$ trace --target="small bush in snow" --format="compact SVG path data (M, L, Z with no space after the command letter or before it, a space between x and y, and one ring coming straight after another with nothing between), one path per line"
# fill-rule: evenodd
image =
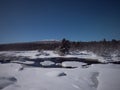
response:
M61 56L65 55L69 53L70 46L70 42L68 40L64 39L63 39L61 43L61 45L58 50L58 52Z

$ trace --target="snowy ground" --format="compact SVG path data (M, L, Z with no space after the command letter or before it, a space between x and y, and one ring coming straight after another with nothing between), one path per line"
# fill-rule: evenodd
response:
M31 66L33 67L26 66L22 64L18 63L17 64L15 60L14 62L6 63L0 63L0 90L120 90L120 65L118 64L98 64L86 65L86 63L81 62L77 62L73 61L73 62L66 61L61 63L62 66L64 67L69 66L76 67L78 68L53 68L55 67L49 68L37 67ZM69 58L71 57L84 58L97 59L102 62L104 62L106 61L102 58L104 57L99 57L91 52L89 53L85 51L81 52L72 52L68 55L64 56L59 56L56 52L56 54L52 51L44 51L40 52L36 51L4 51L0 53L2 59L2 56L5 56L9 58L11 56L15 56L19 57L21 56L28 57L34 60L35 59L42 58L61 57ZM50 66L56 64L53 62L49 61L45 61L40 63L45 66ZM29 64L33 63L32 61L22 60L25 63L29 65Z

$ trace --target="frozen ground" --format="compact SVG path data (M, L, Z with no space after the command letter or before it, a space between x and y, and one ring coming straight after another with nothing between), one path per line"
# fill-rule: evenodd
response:
M30 65L35 62L32 61L22 60L21 61L28 65L25 65L16 61L7 63L0 63L0 90L120 90L120 65L118 64L96 64L86 65L86 63L73 61L74 62L67 61L60 63L63 67L70 66L75 67L77 68L63 68L59 67L57 68L51 67L53 68L48 68L29 66ZM32 59L33 60L35 60L39 58L44 58L59 57L72 58L70 57L84 58L97 59L102 62L104 62L106 61L102 58L104 57L99 57L96 55L92 53L89 53L85 51L81 52L71 52L69 55L65 56L60 56L52 51L44 51L40 52L36 51L5 51L0 53L2 59L2 56L5 56L9 58L10 56L23 57L28 57ZM44 66L54 66L55 63L48 60L49 61L44 61L40 63Z

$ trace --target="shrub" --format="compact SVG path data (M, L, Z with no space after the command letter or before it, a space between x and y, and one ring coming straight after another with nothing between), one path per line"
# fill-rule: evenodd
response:
M59 54L63 56L64 55L68 54L69 52L70 46L70 42L64 38L62 41L58 51L59 51Z

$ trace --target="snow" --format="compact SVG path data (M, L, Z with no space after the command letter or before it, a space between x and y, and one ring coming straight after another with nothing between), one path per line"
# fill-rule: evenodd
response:
M2 89L7 86L9 86L9 85L14 83L15 81L16 83L16 78L12 77L8 77L10 76L6 77L0 77L0 89Z
M50 69L44 68L26 68L20 72L18 68L16 69L16 67L15 65L11 67L11 65L7 64L2 64L3 68L2 66L1 68L3 71L5 67L7 71L4 71L7 76L9 75L16 78L17 80L17 82L13 83L10 85L4 88L3 90L119 90L120 88L119 84L120 82L119 75L120 77L120 67L114 68L116 67L112 68L112 67L110 68L101 65L94 65L89 68L85 69L78 67L80 68L72 69L66 69L54 68ZM0 72L1 77L5 76L1 74L4 73L0 71L1 73ZM12 70L14 72L11 73ZM20 67L18 65L19 69ZM17 70L13 70L15 69Z
M86 63L71 61L73 62L66 61L61 63L63 67L59 68L49 68L37 67L33 67L23 66L22 64L16 63L15 64L15 60L13 63L5 63L1 64L0 62L0 90L120 90L120 65L118 64L94 64L90 65L86 68L81 67L85 65L86 65ZM46 51L38 52L37 50L35 51L6 51L0 52L0 55L11 56L21 56L28 57L34 59L41 58L60 57L71 58L69 57L86 58L96 58L102 61L102 57L98 57L98 56L90 52L82 51L84 52L72 52L68 55L64 56L60 56L52 51ZM45 66L50 66L55 64L54 62L50 61L44 61L40 63ZM23 63L27 64L31 64L35 62L30 61L26 61ZM75 67L77 68L63 68L70 66Z
M58 71L52 71L45 74L48 76L53 77L67 76L66 75L66 73Z
M62 57L71 58L69 57L83 58L88 59L89 58L93 59L97 59L101 61L103 60L103 58L98 56L91 52L82 51L68 54L69 55L61 56L54 51L50 51L48 50L44 51L40 51L40 53L38 50L34 50L32 51L6 51L0 52L0 54L3 54L7 56L19 56L28 57L32 59L41 58L47 58L58 57Z
M40 63L42 64L40 65L48 66L55 65L55 63L50 61L45 61Z
M120 74L120 70L114 69L109 69L105 70L102 70L98 79L101 81L99 84L98 90L120 90L120 76L119 76Z
M62 63L62 66L65 67L71 67L69 66L74 67L83 67L81 66L86 65L86 63L79 62L71 61L73 62L66 61Z
M99 83L98 88L97 90L120 90L120 65L117 65L110 64L106 65L99 65L98 64L97 69L100 73L98 79ZM96 67L95 65L94 68Z

